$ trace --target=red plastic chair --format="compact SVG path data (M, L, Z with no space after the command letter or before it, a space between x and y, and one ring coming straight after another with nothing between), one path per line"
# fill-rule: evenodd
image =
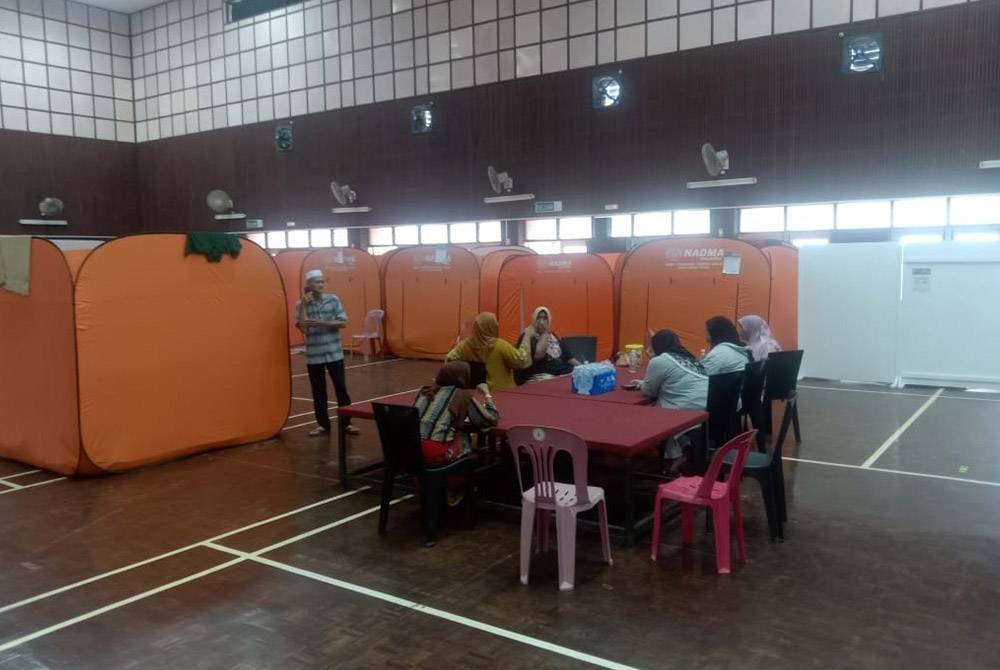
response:
M650 558L654 561L658 559L662 504L663 500L674 500L681 504L682 537L685 544L691 544L693 539L693 514L695 506L708 507L712 510L718 572L722 574L730 574L731 560L729 521L729 508L731 503L735 523L740 562L745 564L746 556L742 513L739 492L739 485L747 455L753 444L756 429L736 436L716 451L705 477L682 477L659 485L655 502L652 542ZM721 482L717 480L727 455L733 451L737 451L727 480Z
M554 513L556 519L559 569L559 590L571 590L574 586L575 573L576 519L578 514L597 506L598 511L604 560L612 565L605 496L603 488L587 486L587 466L588 454L585 441L576 434L556 428L546 427L515 426L508 430L507 439L513 453L522 499L521 541L520 550L520 579L522 584L528 584L532 542L536 523L539 527L536 550L548 551L550 513ZM560 451L568 453L572 462L574 484L555 482L554 465L556 456ZM528 454L533 470L533 487L524 490L519 463L522 450Z

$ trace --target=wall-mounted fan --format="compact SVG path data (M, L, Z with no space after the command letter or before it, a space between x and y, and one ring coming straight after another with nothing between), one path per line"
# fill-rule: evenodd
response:
M233 212L234 206L233 200L226 191L218 189L213 189L206 195L206 204L215 214L215 220L225 220L242 219L247 218L245 214Z
M513 181L507 172L499 172L492 166L488 166L487 174L492 190L497 194L513 192Z
M711 143L705 143L702 147L702 157L707 173L713 177L717 177L726 173L729 169L729 153L725 150L716 150Z
M357 193L347 184L341 184L336 181L331 181L330 186L331 191L338 203L342 206L348 206L353 205L357 199Z

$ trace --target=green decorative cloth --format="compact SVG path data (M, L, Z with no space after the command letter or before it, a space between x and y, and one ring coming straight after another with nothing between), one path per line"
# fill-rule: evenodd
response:
M193 254L201 254L206 256L209 262L220 262L223 255L228 253L232 258L237 258L241 250L241 242L238 236L229 233L207 232L188 233L186 243L185 256Z

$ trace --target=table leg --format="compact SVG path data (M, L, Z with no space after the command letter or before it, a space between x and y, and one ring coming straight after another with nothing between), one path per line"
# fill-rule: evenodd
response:
M340 480L343 491L349 490L347 456L347 441L346 424L342 421L338 421L338 464Z
M704 474L708 469L709 439L709 426L707 421L701 425L701 444L697 447L696 468L699 474Z
M626 547L631 547L634 545L635 533L635 519L632 466L631 454L625 458L624 489L624 518L625 540Z

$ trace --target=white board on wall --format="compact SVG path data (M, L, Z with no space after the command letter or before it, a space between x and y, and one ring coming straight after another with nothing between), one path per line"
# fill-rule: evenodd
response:
M942 244L914 245L905 249L900 326L900 373L903 383L969 387L1000 388L1000 308L1000 243L969 245L947 242Z
M897 353L902 249L896 242L883 243L839 244L801 248L799 259L799 347L805 351L801 372L803 376L826 379L886 383L893 383L897 376Z

